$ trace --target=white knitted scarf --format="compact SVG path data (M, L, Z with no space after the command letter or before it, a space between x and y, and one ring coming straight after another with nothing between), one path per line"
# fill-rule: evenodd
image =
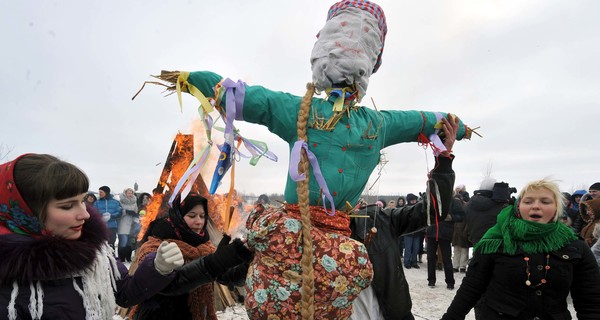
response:
M93 265L88 269L74 275L72 279L74 288L81 295L86 313L86 320L107 320L112 319L115 313L116 303L115 301L116 281L121 278L112 250L106 242L98 252ZM40 281L30 282L30 300L28 308L32 319L37 320L41 319L43 315L43 301L44 293ZM16 281L13 284L13 289L11 293L11 299L8 306L8 315L9 320L17 320L17 315L15 304L19 289ZM82 286L81 288L75 279L80 276L82 280Z

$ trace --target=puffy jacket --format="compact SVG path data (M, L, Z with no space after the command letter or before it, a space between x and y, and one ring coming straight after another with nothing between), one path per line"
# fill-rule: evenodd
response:
M122 214L122 208L120 202L114 199L112 195L106 195L106 198L98 199L94 204L100 214L104 214L106 212L110 213L110 219L107 223L107 227L110 229L118 228L118 220Z

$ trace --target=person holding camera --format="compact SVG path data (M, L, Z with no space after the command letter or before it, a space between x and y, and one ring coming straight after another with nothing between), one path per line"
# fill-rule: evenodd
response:
M478 242L488 229L496 223L496 218L499 213L510 201L510 194L517 191L513 188L509 188L508 184L503 182L497 183L495 179L490 177L485 177L481 182L479 190L476 190L470 200L465 207L466 227L469 241L474 245Z

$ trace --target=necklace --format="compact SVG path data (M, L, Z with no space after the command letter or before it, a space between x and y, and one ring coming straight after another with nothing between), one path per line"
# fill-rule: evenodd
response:
M535 288L544 284L547 282L546 278L548 270L550 269L549 262L550 255L548 253L546 256L546 265L544 268L544 276L540 281L538 284L532 286L532 284L530 280L530 275L531 275L529 263L530 258L527 256L523 257L526 263L526 267L527 281L526 279L525 283L527 286Z

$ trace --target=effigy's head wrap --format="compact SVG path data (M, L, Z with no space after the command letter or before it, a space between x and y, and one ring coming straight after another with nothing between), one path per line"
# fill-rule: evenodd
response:
M375 3L368 1L340 1L330 8L325 26L321 29L311 55L311 61L313 76L313 81L317 90L325 90L332 87L355 86L358 93L358 101L365 95L370 75L376 72L381 64L381 59L387 27L383 10Z

